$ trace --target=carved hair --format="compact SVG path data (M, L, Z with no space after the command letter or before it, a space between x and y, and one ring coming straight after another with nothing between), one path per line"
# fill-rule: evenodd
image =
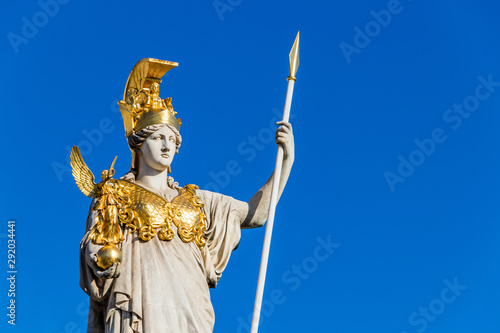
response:
M173 131L176 137L176 149L175 154L177 154L182 141L182 137L176 128L168 124L156 124L147 127L142 130L138 133L132 134L128 137L128 141L129 147L133 150L137 152L141 149L144 142L149 136L158 130L166 126Z
M174 127L168 124L157 124L148 126L139 132L132 134L128 137L129 148L137 152L141 149L143 144L149 136L158 130L166 126L174 132L176 139L176 147L175 154L177 154L182 141L182 138L178 130ZM137 169L132 169L120 179L123 179L134 183L137 173ZM176 188L180 185L176 182L175 183L173 177L167 176L167 182L170 188Z

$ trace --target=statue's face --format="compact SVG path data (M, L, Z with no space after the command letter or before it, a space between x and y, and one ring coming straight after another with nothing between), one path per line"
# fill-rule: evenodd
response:
M172 162L176 149L176 138L175 134L168 126L164 126L149 136L142 145L141 151L142 161L150 167L158 171L164 171Z

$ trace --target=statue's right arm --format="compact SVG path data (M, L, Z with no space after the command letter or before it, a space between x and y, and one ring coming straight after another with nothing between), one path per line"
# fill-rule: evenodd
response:
M235 205L241 218L241 228L254 228L263 226L267 219L271 197L272 188L274 179L274 172L266 183L260 188L248 202L244 202L235 200ZM294 160L295 153L294 146L294 139L292 127L289 122L281 121L276 124L280 125L276 132L276 143L282 147L284 151L283 161L281 173L279 181L278 196L278 201L282 193L289 177Z

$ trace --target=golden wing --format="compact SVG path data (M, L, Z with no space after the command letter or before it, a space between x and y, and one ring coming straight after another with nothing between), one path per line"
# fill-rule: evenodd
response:
M82 193L91 198L98 198L100 190L99 192L97 185L94 180L95 178L93 174L90 170L85 163L77 146L74 146L70 155L70 164L72 168L72 173L75 179L76 183L78 187L82 192Z

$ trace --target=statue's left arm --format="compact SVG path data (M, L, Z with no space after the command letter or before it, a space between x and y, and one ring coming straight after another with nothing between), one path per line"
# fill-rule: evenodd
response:
M264 225L268 217L268 212L270 203L272 186L274 179L275 171L267 181L252 197L248 202L237 201L237 209L242 219L241 224L241 228L255 228ZM283 146L284 154L280 180L279 184L278 201L287 182L294 160L294 138L291 124L289 122L281 121L276 124L280 125L276 132L276 143L282 147Z

